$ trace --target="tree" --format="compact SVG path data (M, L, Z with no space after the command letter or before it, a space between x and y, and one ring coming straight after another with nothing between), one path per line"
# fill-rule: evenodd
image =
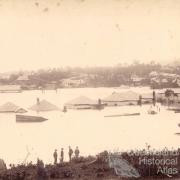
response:
M173 97L173 99L175 94L173 90L169 89L168 88L165 92L165 97L167 98L167 102L168 108L169 110L170 102L170 98Z

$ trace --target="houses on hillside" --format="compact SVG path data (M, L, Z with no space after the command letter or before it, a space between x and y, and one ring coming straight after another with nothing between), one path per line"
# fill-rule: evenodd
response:
M18 84L27 84L28 83L30 79L29 80L29 75L25 74L21 75L14 81Z
M143 85L143 81L146 79L143 77L141 77L135 74L132 74L130 79L130 83L131 82L133 86L138 86Z
M150 82L150 86L153 88L163 88L176 87L180 87L180 75L175 74L171 73L157 72L154 71L149 74Z
M130 71L122 71L117 69L115 72L104 69L103 71L97 70L93 72L89 71L75 70L73 72L69 71L65 72L57 71L52 72L47 71L37 72L26 72L28 71L20 72L13 72L13 74L5 73L0 73L0 85L18 85L24 90L42 89L43 90L52 90L60 88L70 88L93 87L118 87L123 85L132 86L149 86L152 88L169 88L180 87L180 75L173 73L169 72L179 72L176 70L165 67L167 68L159 70L153 70L150 72L151 69L148 68L140 72L136 69L130 69Z
M20 93L22 90L20 85L0 85L0 93Z
M61 82L61 86L65 88L72 88L79 87L83 87L87 84L86 83L84 79L74 78L66 78L68 79L63 79Z

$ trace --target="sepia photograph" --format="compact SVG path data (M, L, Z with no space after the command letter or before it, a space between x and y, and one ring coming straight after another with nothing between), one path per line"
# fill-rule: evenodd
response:
M180 180L180 0L0 0L0 180L135 180L166 180L171 179Z

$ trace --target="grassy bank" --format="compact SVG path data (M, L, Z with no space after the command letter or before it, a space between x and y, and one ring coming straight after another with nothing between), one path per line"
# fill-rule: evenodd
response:
M180 150L176 150L174 154L170 151L166 149L165 151L158 151L158 152L147 150L126 152L116 153L111 154L106 152L101 153L95 157L80 157L77 159L73 159L72 162L65 162L60 164L52 165L50 164L44 165L43 161L39 160L38 159L37 164L32 164L12 166L11 168L0 172L0 180L49 180L70 179L77 180L75 179L82 180L92 180L101 179L112 180L121 179L119 180L128 179L132 178L122 178L121 176L117 176L114 169L110 168L108 159L110 155L112 155L127 161L130 164L138 171L141 177L137 179L150 179L148 180L155 179L169 179L169 177L176 179L180 179ZM159 160L166 159L177 160L177 162L173 164L168 164L161 165L153 164L149 164L145 161L142 161L143 158L148 159L153 159ZM158 171L158 167L169 169L176 169L178 173L170 173ZM162 154L165 152L166 150L166 154Z

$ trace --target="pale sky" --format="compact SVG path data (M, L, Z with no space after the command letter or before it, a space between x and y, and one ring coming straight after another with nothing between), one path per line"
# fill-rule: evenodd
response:
M115 65L119 63L130 63L136 60L143 62L148 62L152 60L163 63L172 60L180 58L180 0L35 0L0 0L0 72L23 69L26 70L34 70L42 68L68 66L104 66Z

